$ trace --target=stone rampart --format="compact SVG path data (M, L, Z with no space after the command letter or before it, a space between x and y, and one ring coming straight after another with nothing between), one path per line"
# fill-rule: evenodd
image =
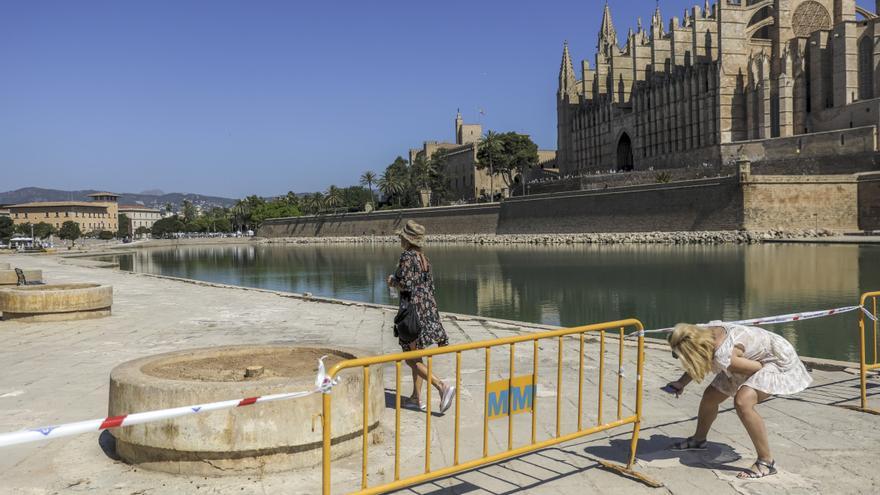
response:
M283 218L267 220L259 229L258 235L262 237L307 237L388 235L392 234L408 220L414 220L424 225L429 232L436 234L482 233L496 233L500 206L495 203L462 206L423 208L401 210L379 211L367 213L351 213Z
M478 234L550 234L735 231L805 231L829 229L840 232L880 229L880 173L809 176L780 175L708 178L661 184L645 184L594 190L564 192L509 198L500 204L402 210L394 211L275 219L265 222L258 235L264 237L338 237L390 235L410 218L425 225L429 233L443 235Z
M858 230L859 225L858 197L859 193L857 176L851 175L811 176L771 176L753 175L742 185L744 229L758 231L774 229L786 230L799 229L819 229L826 228L838 231L851 231Z
M874 126L855 128L786 137L734 142L722 145L721 158L724 163L746 160L752 162L752 173L770 175L837 174L846 174L877 169L877 141L876 130Z
M597 191L585 191L531 196L507 200L502 204L498 234L508 234L600 232L635 232L713 230L738 230L742 223L742 198L737 181L733 178L689 180L671 184L658 184L626 187Z

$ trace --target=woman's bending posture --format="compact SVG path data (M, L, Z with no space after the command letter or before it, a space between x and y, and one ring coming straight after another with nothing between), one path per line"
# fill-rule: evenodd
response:
M774 459L771 453L765 423L754 407L771 395L791 395L806 389L812 380L792 345L783 337L760 328L717 322L704 326L677 324L668 339L674 357L680 360L685 372L678 380L668 384L667 388L678 396L693 379L700 383L709 372L716 372L716 377L704 392L699 408L697 427L693 436L672 446L672 450L706 450L706 438L718 412L719 405L729 397L733 397L735 408L757 452L757 461L747 470L738 474L739 478L759 478L777 473Z

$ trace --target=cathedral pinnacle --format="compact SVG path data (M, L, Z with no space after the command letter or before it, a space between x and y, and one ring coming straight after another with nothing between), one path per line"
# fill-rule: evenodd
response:
M559 92L560 94L570 93L576 90L576 79L574 69L568 49L567 39L564 43L563 52L559 76Z
M599 35L599 48L601 49L611 46L618 47L618 41L616 31L613 24L610 8L606 0L601 23Z
M661 15L659 0L658 0L656 6L655 11L653 15L651 24L652 26L652 32L655 37L662 36L664 35L664 30L662 14Z

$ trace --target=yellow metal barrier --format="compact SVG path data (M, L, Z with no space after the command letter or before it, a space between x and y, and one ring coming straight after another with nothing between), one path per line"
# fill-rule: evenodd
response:
M867 402L867 371L880 369L880 364L878 364L878 322L876 318L878 315L878 304L877 300L880 296L880 292L869 292L862 295L860 301L860 305L866 310L871 312L875 317L873 320L869 319L863 310L860 314L859 322L860 336L860 375L861 407L856 409L873 414L880 414L880 410L869 408ZM868 363L867 359L866 344L866 336L867 328L866 321L871 322L873 339L872 362Z
M338 363L329 370L328 375L332 380L343 370L362 367L364 384L363 435L363 452L360 489L358 495L379 494L462 472L589 435L629 424L633 425L629 460L625 467L600 460L605 467L635 478L651 486L663 485L632 470L635 461L642 411L642 381L644 362L644 336L640 333L637 342L637 364L634 414L624 417L622 404L624 337L627 327L641 332L644 328L639 320L627 319L618 321L423 350L349 360ZM410 359L427 358L427 373L431 377L434 356L455 354L455 383L453 464L439 469L431 468L431 381L426 379L428 409L425 415L425 464L423 473L401 478L400 420L401 416L401 362ZM394 363L396 371L394 461L393 481L377 486L368 487L368 440L369 366ZM459 460L461 409L460 399L461 383L461 352L485 349L485 356L482 456L463 462ZM536 424L539 341L556 339L558 348L557 365L555 437L540 441L536 440ZM577 432L562 434L563 349L565 337L576 337L579 342L578 379ZM598 389L598 411L596 425L583 428L584 339L586 334L598 334L600 349ZM614 332L619 339L619 346L616 421L602 422L602 411L606 331ZM332 393L323 395L323 495L331 495L331 435ZM500 417L498 401L509 400L505 409L507 420L507 451L489 454L489 418ZM490 382L491 349L509 345L508 376L506 380ZM515 377L515 343L533 342L533 363L530 376ZM531 441L526 445L514 448L514 412L531 412ZM514 405L514 384L526 379L531 385L525 388L531 395L531 407L517 411ZM490 411L490 388L509 387L506 399L497 399L493 404L496 408ZM517 391L517 399L528 404L528 397L524 398Z

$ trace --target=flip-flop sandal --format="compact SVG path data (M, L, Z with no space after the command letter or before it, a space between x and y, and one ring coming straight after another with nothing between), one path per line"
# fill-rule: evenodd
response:
M686 440L674 443L669 448L669 450L674 451L704 451L708 449L706 440L698 442L692 437L686 438Z
M758 479L779 473L775 465L775 460L769 463L762 460L758 460L752 465L758 467L757 471L750 468L743 471L737 475L737 479ZM765 472L759 468L764 467L768 470Z

